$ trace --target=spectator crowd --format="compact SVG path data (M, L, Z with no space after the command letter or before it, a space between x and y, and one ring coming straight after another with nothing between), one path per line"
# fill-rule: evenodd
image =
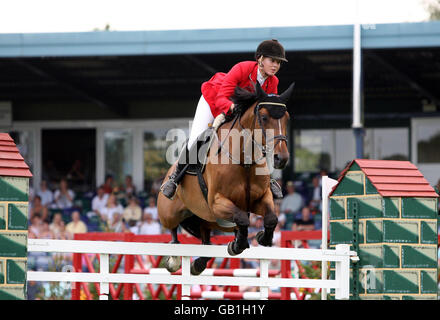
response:
M61 179L57 187L51 190L45 180L41 181L40 188L31 194L29 210L29 238L58 239L73 239L75 233L96 232L130 232L136 234L159 234L169 232L161 226L158 216L156 204L157 193L153 193L148 196L138 193L133 183L131 176L127 176L123 184L118 186L111 175L107 175L104 183L92 194L84 195L80 198L70 187L67 179ZM279 181L283 189L284 198L275 200L275 210L279 220L277 228L278 231L287 230L311 230L320 229L321 199L321 177L324 173L313 178L310 186L300 181L289 181L284 185ZM251 214L251 221L249 236L251 241L257 232L263 229L262 217ZM280 240L275 237L275 243ZM84 205L87 200L89 205Z
M90 201L90 207L84 206L82 201L78 206L75 200L77 199L74 191L70 189L66 179L61 179L58 188L53 191L49 189L45 180L41 182L39 190L32 192L29 207L29 238L59 239L73 239L74 233L83 233L91 231L116 232L131 232L137 234L160 234L162 230L158 217L156 205L156 196L150 196L142 207L139 198L136 194L136 189L132 182L132 176L127 176L123 185L117 187L113 181L113 177L108 175L103 185L99 186Z
M57 187L52 190L48 187L47 181L43 180L38 190L30 192L29 219L29 238L51 239L72 240L75 234L90 232L115 232L119 233L128 232L141 235L154 235L170 232L161 226L159 219L156 205L157 191L147 195L137 191L133 184L131 175L126 177L124 184L117 186L112 176L108 174L103 185L99 186L95 192L78 195L69 186L68 179L61 179ZM278 217L278 224L274 233L273 246L280 246L281 231L301 231L320 230L322 213L321 185L322 177L328 173L324 170L310 180L310 184L303 181L288 181L284 184L278 181L283 190L283 199L274 200L275 212ZM37 270L48 270L55 259L47 254L30 252L28 256L28 264L30 269ZM250 213L249 242L252 246L258 246L256 239L256 234L263 229L263 218ZM253 268L257 267L256 261L242 259L242 268ZM309 240L309 247L319 248L321 242ZM72 255L65 255L60 258L71 264ZM434 188L439 192L440 180ZM182 228L181 233L187 233ZM270 263L280 263L274 260Z
M86 193L76 192L69 186L69 182L66 178L62 178L55 188L50 188L47 181L42 180L39 189L30 191L29 220L29 238L70 240L74 238L74 234L92 232L112 232L121 233L128 232L140 235L154 235L170 232L161 226L158 216L156 201L158 188L151 188L152 192L148 195L142 192L137 192L131 176L127 176L122 185L117 185L112 176L108 174L104 183L93 192ZM284 198L275 200L275 211L278 217L278 224L274 233L273 246L280 246L281 230L311 230L320 229L321 191L320 176L313 178L311 186L299 181L289 181L284 185L279 181L283 190ZM57 264L65 266L72 265L72 255L67 254L55 256L44 253L30 252L28 256L28 267L32 270L53 270ZM250 214L249 243L253 246L258 246L255 235L263 228L263 219L258 215ZM255 267L256 261L243 259L243 267ZM216 231L217 236L223 232ZM179 232L186 233L182 228Z

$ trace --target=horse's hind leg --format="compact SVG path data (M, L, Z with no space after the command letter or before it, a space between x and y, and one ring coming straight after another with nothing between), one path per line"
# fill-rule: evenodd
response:
M177 256L169 256L166 258L165 265L166 269L171 273L175 272L179 270L181 266L181 258ZM171 243L174 244L179 244L180 242L178 241L177 232L178 227L175 228L171 230L172 239Z
M199 257L191 263L191 274L194 275L198 275L204 271L206 269L207 263L211 258L209 257ZM202 244L205 245L209 245L211 244L210 239L211 234L211 230L208 226L202 225L201 228Z

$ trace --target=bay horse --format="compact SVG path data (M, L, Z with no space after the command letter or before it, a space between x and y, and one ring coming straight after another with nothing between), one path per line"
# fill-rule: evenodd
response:
M175 197L171 201L160 192L157 200L158 214L162 225L171 231L172 243L178 243L177 230L179 225L193 235L202 240L202 244L210 244L211 229L235 233L235 239L228 244L228 253L232 256L239 254L249 247L248 232L250 212L262 216L264 223L264 231L260 231L256 237L259 244L265 246L272 246L273 233L278 221L274 208L273 196L270 187L270 173L267 162L269 151L273 156L273 167L278 170L285 167L289 158L286 131L290 117L285 106L293 91L294 82L282 95L266 94L257 82L254 92L237 87L232 98L235 105L234 111L219 128L216 135L217 139L213 139L203 173L203 177L208 191L203 194L197 176L186 174L177 189ZM196 276L203 271L210 258L200 257L191 263L191 273ZM167 257L166 267L169 272L176 272L181 266L181 257ZM224 143L233 129L241 135L239 143L229 144L226 148ZM173 172L176 162L168 171L165 180ZM268 151L267 146L271 141L273 147ZM274 133L271 137L267 136L269 131Z

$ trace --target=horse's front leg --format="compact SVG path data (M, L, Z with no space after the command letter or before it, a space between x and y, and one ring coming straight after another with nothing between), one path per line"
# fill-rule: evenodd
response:
M275 213L272 193L268 190L264 195L261 201L256 203L253 208L253 212L264 217L263 221L264 225L264 230L257 233L256 237L257 241L260 245L267 246L272 246L273 234L278 222L278 219Z
M175 272L179 270L181 266L181 257L175 256L168 256L165 261L165 266L167 270L171 273ZM171 230L172 239L171 243L174 244L178 244L180 243L178 239L177 232L178 227L176 227Z
M212 209L216 216L222 219L228 220L232 220L237 226L237 230L235 236L235 241L228 243L228 253L231 255L236 255L241 253L247 248L249 248L248 238L248 228L250 224L249 217L249 213L246 212L237 207L233 202L219 193L217 193L214 198Z

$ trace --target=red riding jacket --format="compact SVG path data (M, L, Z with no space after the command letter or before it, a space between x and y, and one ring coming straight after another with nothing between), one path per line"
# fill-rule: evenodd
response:
M203 96L209 105L214 118L222 112L227 113L232 103L230 99L234 92L235 87L238 86L242 88L253 88L253 84L257 82L257 71L258 67L256 61L245 61L239 63L232 67L230 71L226 74L221 72L217 73L208 81L203 83L201 89ZM277 88L279 81L276 76L269 76L263 84L262 89L269 94L277 94Z

